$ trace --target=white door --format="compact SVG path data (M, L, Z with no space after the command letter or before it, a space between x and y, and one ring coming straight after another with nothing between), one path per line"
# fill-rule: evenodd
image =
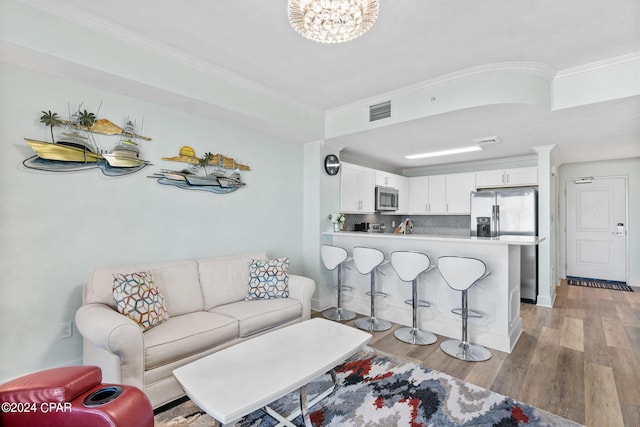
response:
M627 226L626 209L626 179L613 177L567 181L566 190L567 216L566 220L567 250L567 276L573 276L618 281L626 281L626 265L627 261L626 246L626 230Z

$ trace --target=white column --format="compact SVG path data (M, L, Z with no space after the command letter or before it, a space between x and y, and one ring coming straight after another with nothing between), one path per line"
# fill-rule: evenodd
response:
M552 175L554 167L555 145L532 147L538 154L538 234L546 239L538 245L538 294L537 305L552 307L555 299L557 280L557 273L555 252L556 244L555 227L557 222L555 205L556 194L555 183L555 178L552 182Z

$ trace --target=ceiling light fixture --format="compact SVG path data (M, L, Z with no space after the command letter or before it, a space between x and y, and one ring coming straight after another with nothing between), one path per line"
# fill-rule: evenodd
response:
M379 0L288 0L288 16L291 24L296 31L304 37L317 42L326 43L338 43L348 41L360 36L369 30L377 19L379 8Z
M419 159L424 158L441 156L450 155L469 152L478 151L482 150L482 147L478 145L472 145L474 146L469 146L452 149L430 152L419 154L410 155L404 156L408 159Z

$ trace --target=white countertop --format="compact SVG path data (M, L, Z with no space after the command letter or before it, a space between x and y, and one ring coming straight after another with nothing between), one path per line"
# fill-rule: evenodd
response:
M345 231L343 232L325 232L321 234L325 235L347 237L356 237L365 239L369 238L409 240L414 241L418 240L429 241L454 242L474 243L483 244L512 245L524 246L529 245L537 245L545 239L544 237L534 236L510 236L506 235L497 237L481 237L459 236L446 236L419 234L408 234L406 235L391 233L352 232Z

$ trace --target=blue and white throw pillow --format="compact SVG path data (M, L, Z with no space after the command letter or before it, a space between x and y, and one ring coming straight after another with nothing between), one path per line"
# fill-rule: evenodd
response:
M251 259L248 264L249 266L249 291L246 300L262 300L276 298L288 298L289 295L287 270L290 262L288 258L278 258L269 260L259 260Z

